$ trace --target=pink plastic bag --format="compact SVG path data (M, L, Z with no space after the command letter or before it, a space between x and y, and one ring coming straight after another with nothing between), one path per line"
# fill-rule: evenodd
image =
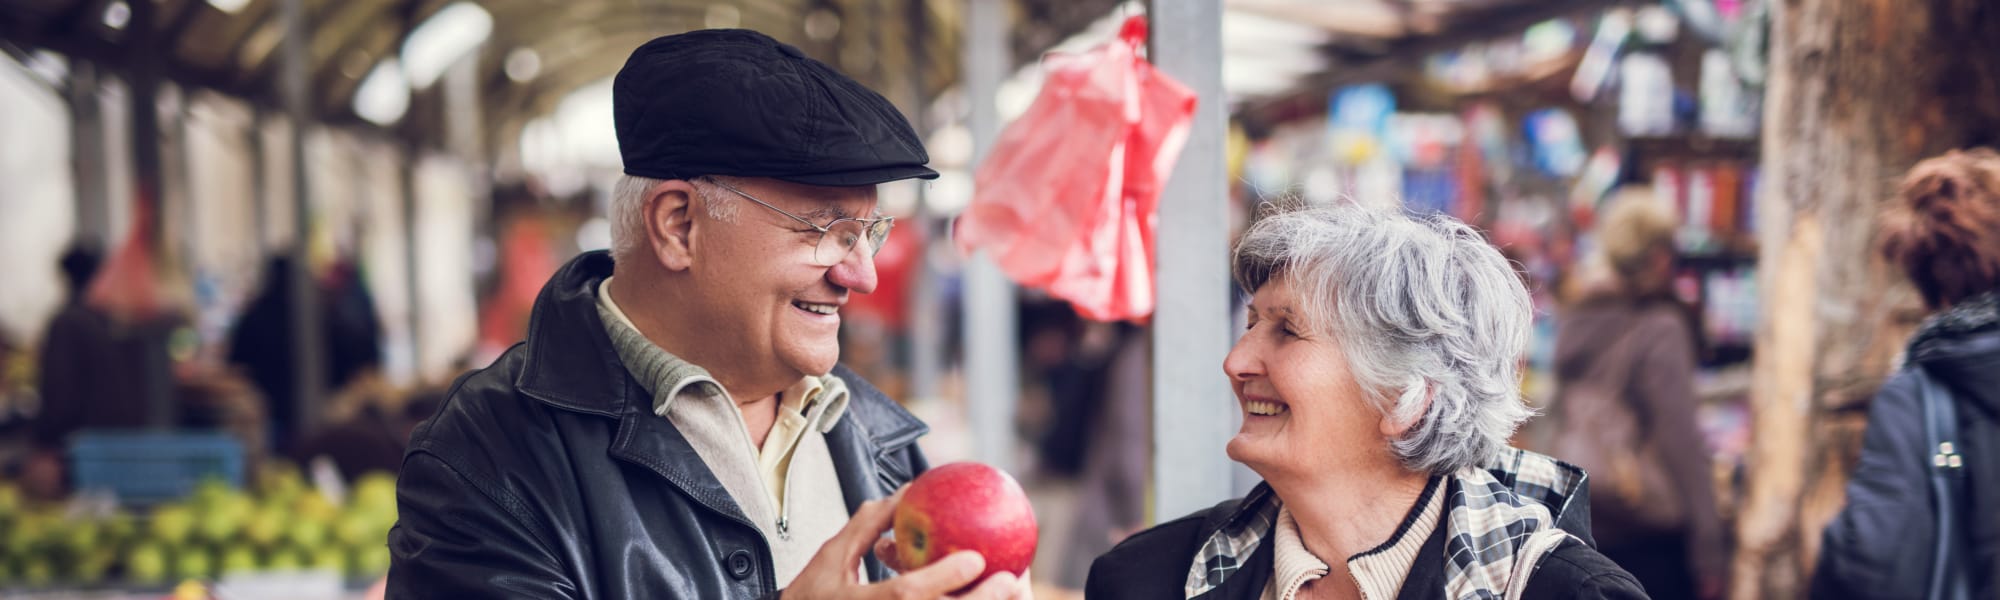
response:
M1028 111L1005 129L975 175L975 192L971 205L958 221L956 238L962 251L987 250L1012 280L1071 302L1082 316L1098 320L1144 319L1153 311L1153 236L1159 189L1185 141L1197 99L1191 90L1158 72L1137 53L1147 37L1144 17L1132 17L1122 26L1118 41L1075 55L1052 54L1042 62L1048 79Z

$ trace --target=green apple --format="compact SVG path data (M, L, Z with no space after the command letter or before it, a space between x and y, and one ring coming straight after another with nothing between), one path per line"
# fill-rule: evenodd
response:
M267 566L274 571L294 571L302 569L306 563L305 559L297 549L290 547L281 547L271 552L268 557Z
M316 548L308 553L307 564L311 569L327 570L344 576L349 570L349 554L340 546L327 545Z
M285 516L278 507L265 506L254 510L245 524L244 529L245 538L261 547L269 547L276 543L283 535L285 528Z
M55 577L55 570L49 560L45 557L36 556L25 559L21 572L21 580L31 587L47 587L54 583Z
M396 500L396 483L394 474L382 472L371 472L358 478L353 489L351 504L364 507L394 509Z
M289 510L294 507L301 497L308 494L316 494L311 490L300 488L287 488L268 491L257 498L257 503L263 506Z
M81 556L91 549L99 545L101 539L101 529L98 523L86 520L66 522L58 539L60 547L75 556Z
M17 486L9 482L0 482L0 519L22 511L22 496Z
M198 483L189 498L190 504L200 508L205 508L213 506L221 499L235 493L228 483L218 478L209 478Z
M202 539L215 543L227 541L238 533L254 508L254 503L244 496L232 492L214 499L198 517L198 532Z
M297 492L305 488L304 478L298 467L288 461L278 460L271 460L265 462L258 471L257 488L268 497Z
M391 559L391 554L386 544L369 544L355 549L353 565L355 575L361 578L372 579L380 576L389 570Z
M4 534L4 553L13 556L26 556L32 554L42 543L48 523L47 517L31 513L22 515Z
M167 504L156 508L151 515L149 526L150 531L156 539L171 545L178 545L187 541L196 524L194 512L187 506L175 504Z
M152 542L146 542L133 547L125 556L126 576L134 582L145 584L157 584L166 582L169 566L168 556L164 547Z
M319 492L309 491L298 496L293 509L294 513L299 520L306 520L323 522L331 521L340 511Z
M119 545L133 540L138 531L138 522L130 513L120 511L113 513L102 521L102 543L108 546Z
M311 548L325 544L328 536L328 527L325 521L301 518L294 521L287 530L285 538L292 544L300 547Z
M214 554L205 546L197 546L182 547L175 557L173 574L175 579L182 580L205 580L213 578L215 565Z
M225 549L220 560L220 574L224 576L235 574L255 572L259 569L259 562L255 551L248 546L234 545Z
M113 563L115 557L106 551L98 551L81 556L73 565L74 577L77 582L85 584L98 584L104 581L106 572Z
M342 544L350 546L359 546L369 542L381 543L385 540L373 540L369 539L376 526L375 519L365 513L352 510L338 517L333 526L334 539Z

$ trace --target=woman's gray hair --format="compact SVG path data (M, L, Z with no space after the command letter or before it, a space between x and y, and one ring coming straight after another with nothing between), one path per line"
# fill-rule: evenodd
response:
M622 259L641 249L647 239L642 208L648 192L656 185L666 180L630 175L621 175L612 190L610 207L611 231L611 253L614 259ZM717 202L718 194L713 185L695 185L696 192L711 218L722 221L732 221L736 211L736 202Z
M1404 467L1417 472L1444 473L1484 463L1505 447L1518 426L1534 413L1521 399L1517 362L1528 343L1532 314L1529 295L1512 265L1473 228L1447 216L1411 217L1398 210L1363 207L1355 204L1317 205L1288 201L1269 206L1260 220L1243 235L1233 254L1233 274L1239 287L1253 293L1277 276L1292 284L1308 329L1329 333L1339 343L1350 370L1371 405L1397 422L1415 422L1390 448Z

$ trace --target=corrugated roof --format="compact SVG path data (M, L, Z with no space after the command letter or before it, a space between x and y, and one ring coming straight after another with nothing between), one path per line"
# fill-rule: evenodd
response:
M655 36L710 26L738 26L766 32L844 70L899 102L923 101L955 83L960 65L958 51L960 3L955 0L734 0L727 2L680 0L471 0L492 16L492 31L482 49L480 76L489 125L504 133L547 111L571 91L615 73L631 49ZM277 0L201 1L197 0L113 0L0 0L0 40L16 52L45 48L122 71L139 62L156 61L161 75L173 80L275 105L282 28ZM330 121L352 120L354 92L375 65L396 55L414 28L455 0L304 0L312 35L309 46L313 95L319 118ZM1116 0L1014 0L1010 30L1017 60L1027 61L1112 8ZM519 82L504 71L508 56L532 53L537 75ZM148 40L128 24L149 20L156 36ZM912 73L921 65L925 90L914 90ZM232 13L217 7L239 4ZM420 122L405 127L432 127Z

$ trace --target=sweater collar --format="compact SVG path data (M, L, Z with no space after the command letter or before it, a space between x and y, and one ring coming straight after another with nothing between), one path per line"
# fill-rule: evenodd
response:
M1365 598L1378 600L1396 598L1419 553L1438 526L1443 506L1443 477L1432 477L1390 537L1375 547L1347 558L1345 562L1346 572L1352 576ZM1273 584L1279 600L1291 600L1305 583L1329 575L1333 570L1326 561L1305 547L1299 527L1288 506L1281 506L1273 530L1274 555Z

